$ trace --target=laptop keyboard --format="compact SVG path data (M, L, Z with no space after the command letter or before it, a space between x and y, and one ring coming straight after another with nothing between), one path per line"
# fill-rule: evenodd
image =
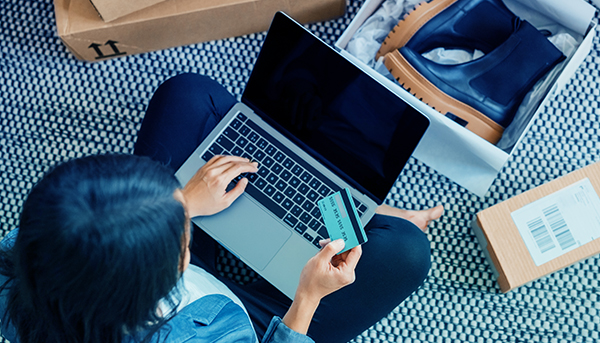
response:
M227 155L240 156L259 162L258 172L241 175L232 181L232 186L243 177L247 177L249 181L245 191L279 218L295 232L320 249L319 241L328 237L318 206L317 201L335 192L340 191L340 187L335 184L265 131L241 112L237 115L201 157L207 161L215 155ZM354 201L360 217L368 208L356 199Z

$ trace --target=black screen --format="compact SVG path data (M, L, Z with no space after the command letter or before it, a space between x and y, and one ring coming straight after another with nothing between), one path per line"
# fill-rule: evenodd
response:
M389 90L284 14L277 13L272 23L241 100L273 125L284 128L283 133L302 146L324 164L338 172L348 182L372 197L381 204L424 133L429 123L427 118Z

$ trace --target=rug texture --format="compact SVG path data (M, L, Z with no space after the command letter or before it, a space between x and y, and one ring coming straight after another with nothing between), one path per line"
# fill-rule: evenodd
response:
M593 257L506 294L501 294L490 267L470 227L477 212L508 198L599 160L600 152L600 78L600 46L596 37L592 51L563 91L545 108L484 197L475 196L414 158L410 160L387 199L387 204L408 209L422 209L442 203L447 211L440 220L432 224L428 234L432 251L432 270L423 286L385 318L356 338L354 342L600 342L600 257ZM17 227L20 209L28 192L50 166L67 159L106 152L130 153L146 107L153 92L161 82L179 73L191 72L209 75L239 97L249 75L265 34L260 33L93 63L77 61L60 41L55 29L54 8L51 0L1 0L0 6L0 217L2 235ZM307 26L327 43L333 44L356 14L364 1L350 0L345 17ZM251 282L257 275L224 251L221 262L223 272L242 282Z

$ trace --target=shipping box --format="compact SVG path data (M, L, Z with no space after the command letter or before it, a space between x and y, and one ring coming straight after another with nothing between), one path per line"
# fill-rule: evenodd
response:
M394 80L376 70L374 66L346 50L355 34L364 32L363 24L374 15L377 20L369 20L368 25L381 22L384 18L378 16L380 11L402 13L390 7L399 5L404 6L404 1L366 0L360 10L335 44L347 58L367 71L375 78L428 116L431 123L429 128L415 151L413 156L478 196L484 196L510 156L517 148L520 142L547 103L562 90L590 51L595 35L595 24L592 20L595 14L595 8L582 0L502 0L518 16L530 22L537 28L559 29L569 33L574 38L575 44L567 59L556 67L538 92L539 101L533 102L531 107L504 132L512 132L511 142L502 148L483 139L421 101L404 89ZM373 60L380 44L372 44L368 47L375 49L366 58ZM382 42L389 30L380 37Z
M532 281L600 253L600 166L600 162L593 164L523 193L493 206L478 213L472 227L497 278L498 283L502 292L507 292Z
M168 0L107 23L101 20L90 2L85 0L54 0L57 30L64 43L77 58L89 61L97 61L109 58L140 53L208 41L243 35L267 30L275 13L280 10L302 23L328 20L345 14L346 0L308 0L298 1L274 0Z
M106 22L108 22L153 5L167 0L94 0L89 0L95 8L102 19Z

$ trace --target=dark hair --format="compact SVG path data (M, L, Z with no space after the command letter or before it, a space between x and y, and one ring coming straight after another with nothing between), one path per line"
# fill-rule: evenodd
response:
M149 159L130 155L98 155L72 160L54 168L34 187L25 201L21 215L19 231L14 246L8 253L3 274L8 276L8 318L16 328L21 343L57 342L120 343L128 332L134 336L144 331L154 332L166 320L157 313L159 300L166 297L179 279L186 220L184 207L172 196L179 185L171 170Z

